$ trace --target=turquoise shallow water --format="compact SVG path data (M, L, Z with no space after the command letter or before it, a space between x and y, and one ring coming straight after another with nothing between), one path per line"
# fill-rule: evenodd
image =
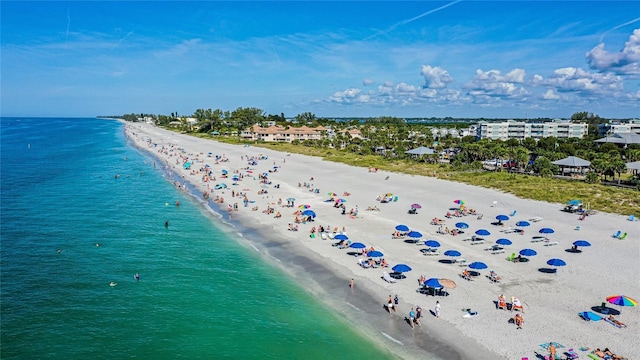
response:
M1 351L2 359L117 358L171 359L267 358L302 359L379 359L390 358L374 344L362 337L288 277L237 242L233 231L188 195L176 189L153 165L153 160L128 145L119 122L99 119L21 118L2 118L0 122L1 138ZM135 272L140 274L140 282L133 278ZM108 286L114 280L118 286Z

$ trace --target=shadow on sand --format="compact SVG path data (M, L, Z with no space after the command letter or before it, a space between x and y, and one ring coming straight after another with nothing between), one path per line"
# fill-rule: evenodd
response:
M553 273L557 273L557 269L553 268L539 268L538 271L542 273L547 273L549 274Z

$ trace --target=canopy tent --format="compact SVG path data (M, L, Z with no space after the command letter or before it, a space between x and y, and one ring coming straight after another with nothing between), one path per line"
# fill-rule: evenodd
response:
M551 163L559 166L574 167L586 167L590 166L590 162L586 160L573 156L569 156L569 157L559 160L553 162Z
M558 160L551 163L561 167L561 172L563 176L565 172L565 168L569 168L569 173L583 173L583 169L588 169L590 165L590 162L586 160L574 156L570 156L560 160Z

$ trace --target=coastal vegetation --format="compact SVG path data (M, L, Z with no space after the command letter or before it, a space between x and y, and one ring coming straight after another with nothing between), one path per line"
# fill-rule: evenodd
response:
M626 173L626 162L640 161L640 145L632 144L624 148L611 143L595 144L598 124L607 120L586 112L572 114L571 121L589 123L589 135L581 139L548 137L540 139L478 140L472 135L457 137L432 130L445 127L462 130L470 127L467 121L456 122L451 119L440 123L436 121L424 122L388 117L361 119L321 119L310 113L300 114L290 121L283 115L267 115L258 108L239 108L234 111L210 110L197 109L191 116L165 115L151 116L156 125L195 136L228 143L245 144L249 142L240 136L243 130L254 125L278 124L285 127L322 126L330 130L318 140L294 140L290 143L253 141L251 145L280 151L321 157L326 160L362 167L409 174L431 176L495 189L529 199L561 203L574 199L581 199L590 209L621 214L633 214L640 206L640 185L637 177ZM560 167L551 163L568 156L575 156L591 161L591 170L581 177L563 176ZM434 149L434 155L410 155L405 152L421 146ZM361 136L353 137L346 130L359 129Z

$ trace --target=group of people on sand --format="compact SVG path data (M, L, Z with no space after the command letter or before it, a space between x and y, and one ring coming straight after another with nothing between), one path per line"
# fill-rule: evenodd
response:
M413 330L417 324L421 328L421 320L423 317L423 310L419 304L415 308L411 307L407 317L405 317L405 321L408 322ZM385 304L385 307L390 316L391 315L398 312L399 302L398 294L393 297L390 294ZM433 314L436 318L440 318L440 312L441 306L438 300L434 307Z
M511 296L511 302L507 303L505 296L501 293L498 298L498 309L502 309L511 311L512 312L518 310L522 313L524 313L524 309L522 304L520 300L516 297Z
M364 258L359 258L358 263L361 267L366 268L388 267L389 265L386 259L376 260L372 258L367 259L369 260L362 259Z

